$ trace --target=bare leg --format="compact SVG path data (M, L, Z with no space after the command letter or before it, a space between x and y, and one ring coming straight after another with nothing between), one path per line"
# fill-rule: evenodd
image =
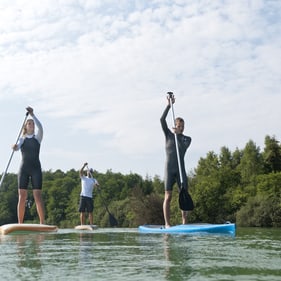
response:
M90 225L93 225L93 213L89 213L89 221Z
M80 214L80 221L81 225L85 225L85 214L86 213L82 212Z
M33 196L35 200L37 212L39 217L40 224L44 224L45 222L45 217L44 206L42 196L42 191L39 189L33 189Z
M172 197L172 191L165 191L165 195L163 205L163 211L165 223L165 227L170 227L170 205Z
M187 224L187 213L189 212L185 211L181 211L182 215L182 224Z
M18 219L18 223L23 223L24 219L25 211L25 205L27 197L27 190L25 189L18 189L18 200L17 211Z

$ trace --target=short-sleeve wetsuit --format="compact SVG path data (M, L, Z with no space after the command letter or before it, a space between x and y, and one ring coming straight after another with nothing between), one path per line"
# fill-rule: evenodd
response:
M176 181L180 189L181 183L179 171L177 155L175 139L175 134L169 129L167 125L166 118L170 109L170 105L168 105L164 111L160 119L161 125L165 135L166 162L165 165L165 176L164 178L165 190L170 191L172 190L174 183L175 185ZM188 181L186 173L185 168L184 158L186 151L190 145L191 141L191 137L181 134L177 134L177 138L181 168L182 172L183 187L187 189L188 187Z
M31 179L32 187L34 189L42 189L42 173L40 159L39 161L40 146L43 136L43 128L39 120L33 115L34 122L38 129L38 133L35 135L26 135L20 138L17 144L17 150L21 150L22 155L22 159L18 175L18 189L28 189L29 180Z

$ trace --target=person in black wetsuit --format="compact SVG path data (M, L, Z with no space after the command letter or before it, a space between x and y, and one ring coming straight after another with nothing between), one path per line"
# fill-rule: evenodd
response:
M183 119L179 117L175 119L175 128L173 128L174 132L169 129L166 120L166 118L171 107L170 102L175 103L175 99L173 95L171 98L168 95L168 104L163 113L160 119L161 125L165 135L165 145L166 153L165 174L164 180L165 190L165 195L163 205L163 211L165 223L165 227L170 227L170 204L172 197L172 189L174 184L176 183L180 189L181 185L177 155L175 139L175 134L176 132L178 145L180 162L181 166L182 175L183 183L183 187L187 189L188 187L188 181L185 169L184 157L187 150L191 143L191 137L183 135L184 127L185 124ZM187 211L182 211L182 223L185 224L187 223Z
M25 211L25 206L28 193L28 186L30 179L32 186L33 191L33 195L36 205L37 211L39 218L40 224L44 224L45 217L44 210L44 206L42 198L42 175L41 164L39 158L40 147L43 136L43 128L40 122L34 114L33 109L34 108L28 107L26 109L32 118L27 120L24 125L22 135L17 143L13 145L14 152L20 149L22 154L22 159L18 175L18 204L17 209L18 219L18 223L23 223L24 219ZM37 126L38 130L37 134L35 134L35 125Z

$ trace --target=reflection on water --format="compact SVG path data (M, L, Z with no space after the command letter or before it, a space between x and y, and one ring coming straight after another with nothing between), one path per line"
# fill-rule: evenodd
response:
M173 236L166 234L163 237L163 251L166 262L165 275L165 280L181 280L183 274L188 281L192 275L192 266L191 268L192 252L190 248L189 250L190 245L188 242L189 236L177 236L177 240L183 239L187 240L185 247L177 247L177 243L175 241Z
M87 264L91 265L92 263L92 259L94 256L93 249L94 251L93 242L93 235L85 235L84 233L80 233L82 234L79 234L80 238L79 250L78 255L78 264L81 266L87 266Z
M45 234L28 235L12 235L0 236L1 248L1 254L0 258L1 266L1 279L6 280L40 280L42 276L41 245L44 240Z
M39 278L42 272L40 254L40 244L43 242L44 238L44 234L39 234L37 235L33 235L31 239L27 239L25 235L17 235L16 238L16 247L18 252L17 255L17 267L23 269L19 271L18 270L18 274L17 278L21 279L24 275L25 271L25 269L33 268L36 275ZM22 272L23 276L21 274Z
M281 229L244 229L238 230L236 238L212 235L208 236L157 234L141 234L135 229L117 229L101 229L93 231L77 231L70 229L60 230L56 233L21 235L12 235L0 236L0 250L1 280L121 280L151 280L155 281L162 280L200 280L258 280L271 281L280 280L281 270L281 259L280 255L281 247Z

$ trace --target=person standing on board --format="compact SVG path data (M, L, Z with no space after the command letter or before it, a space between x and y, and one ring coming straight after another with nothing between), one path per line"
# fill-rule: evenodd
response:
M165 168L164 183L165 189L165 193L163 205L163 211L165 223L166 228L170 227L170 205L172 197L172 193L173 185L177 182L178 187L181 188L181 183L178 163L176 146L175 139L175 134L177 135L177 139L179 151L179 155L181 166L182 172L183 188L188 188L188 181L185 169L184 157L187 150L191 143L191 137L183 135L184 127L185 123L183 119L178 116L175 120L175 126L173 129L174 133L169 129L166 120L166 118L171 107L171 101L174 105L175 101L174 95L170 96L167 96L168 104L165 109L160 119L161 125L164 132L165 138L166 159ZM182 211L182 223L185 224L187 223L187 211Z
M25 211L25 206L28 193L28 186L30 179L32 185L33 195L36 205L37 211L39 218L40 224L44 224L45 219L44 206L42 196L42 173L41 164L39 159L40 147L43 136L43 128L40 122L37 118L34 113L33 108L27 107L26 109L32 118L26 121L23 127L22 137L20 137L18 142L11 147L16 151L21 150L22 158L21 164L19 169L18 178L18 203L17 207L18 223L23 223L24 219ZM35 134L35 125L37 126L38 130L37 134Z
M85 225L86 217L86 211L88 214L89 220L89 224L93 226L93 211L94 207L93 200L93 193L94 187L99 185L98 181L92 176L93 170L94 169L89 169L87 168L86 172L86 176L84 170L87 165L88 167L88 163L84 163L82 167L79 172L81 181L81 187L80 200L79 207L78 211L80 212L80 221L81 225Z

